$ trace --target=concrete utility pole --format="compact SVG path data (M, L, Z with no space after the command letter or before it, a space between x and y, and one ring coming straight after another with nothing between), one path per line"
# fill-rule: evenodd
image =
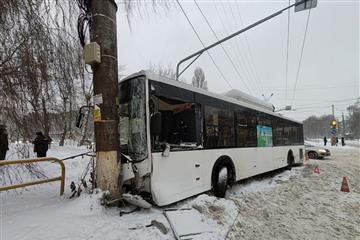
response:
M334 104L332 104L332 111L333 119L335 119L334 110Z
M345 123L344 113L342 111L342 136L345 137L346 126Z
M93 68L94 100L95 107L101 114L95 121L96 158L96 180L97 186L104 191L109 191L109 199L113 200L120 197L120 188L119 175L122 163L118 161L119 155L118 110L118 70L117 53L116 16L117 6L114 0L91 0L91 7L92 22L91 27L91 41L100 45L101 63L94 64Z

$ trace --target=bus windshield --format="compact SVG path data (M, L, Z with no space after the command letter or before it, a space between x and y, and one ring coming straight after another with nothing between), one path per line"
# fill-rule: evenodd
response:
M119 90L120 115L119 122L120 142L122 149L126 149L124 153L129 155L134 161L140 161L146 158L148 154L147 149L146 126L145 84L144 77L140 77L131 79L124 82L120 83Z

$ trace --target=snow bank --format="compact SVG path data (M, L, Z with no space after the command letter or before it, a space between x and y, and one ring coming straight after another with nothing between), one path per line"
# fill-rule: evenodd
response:
M258 177L255 179L249 179L247 182L239 184L234 185L228 192L229 194L239 196L250 193L263 192L270 191L277 186L282 183L290 180L290 179L300 175L302 170L305 167L296 167L298 168L294 168L290 171L284 171L275 175L273 174L269 177Z

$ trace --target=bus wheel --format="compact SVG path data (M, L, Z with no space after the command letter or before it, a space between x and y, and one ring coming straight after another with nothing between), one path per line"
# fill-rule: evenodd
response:
M226 189L227 191L228 179L228 170L226 166L221 166L217 172L216 179L213 186L214 195L217 197L221 197L221 198L225 197Z

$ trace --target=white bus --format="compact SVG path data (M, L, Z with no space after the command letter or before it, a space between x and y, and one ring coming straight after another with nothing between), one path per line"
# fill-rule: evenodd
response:
M173 80L145 71L141 71L126 78L119 83L120 122L119 126L120 134L122 170L122 180L124 191L140 195L159 206L166 205L212 189L217 197L223 197L227 188L237 181L266 172L285 167L289 169L295 164L302 164L304 150L303 129L302 124L273 112L272 105L235 91L231 92L226 96L216 94Z

